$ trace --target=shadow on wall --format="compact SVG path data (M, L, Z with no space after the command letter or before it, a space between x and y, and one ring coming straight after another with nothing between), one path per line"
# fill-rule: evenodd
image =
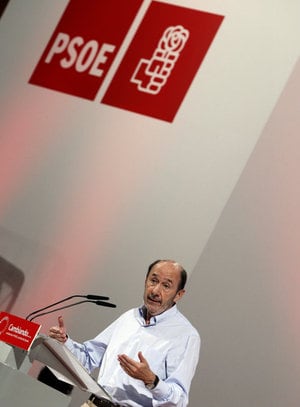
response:
M1 17L9 1L10 0L0 0L0 17Z
M0 310L10 312L17 299L23 285L25 278L24 274L22 271L6 260L0 256Z

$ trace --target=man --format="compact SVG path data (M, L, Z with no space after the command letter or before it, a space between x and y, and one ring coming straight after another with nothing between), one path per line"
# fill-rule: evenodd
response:
M50 329L49 335L67 346L89 372L100 366L98 381L110 396L114 403L92 396L88 405L93 406L115 406L148 407L171 406L184 407L188 405L188 394L198 361L200 348L200 336L196 330L191 324L179 311L176 304L183 296L187 275L183 267L173 260L157 260L149 266L145 281L143 306L126 312L95 338L81 344L77 343L67 336L63 320L59 316L59 326Z

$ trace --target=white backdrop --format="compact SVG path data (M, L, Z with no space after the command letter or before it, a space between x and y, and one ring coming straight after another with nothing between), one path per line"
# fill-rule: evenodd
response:
M299 286L297 274L299 225L297 179L299 165L298 118L294 108L298 105L299 67L293 72L299 53L299 2L273 0L248 4L231 1L163 1L169 3L224 15L224 20L173 122L169 123L29 84L29 79L68 2L64 1L10 0L0 23L1 77L0 196L0 256L25 274L25 280L12 311L21 315L75 292L90 292L109 295L118 306L117 310L95 310L88 306L65 313L72 336L82 339L95 334L124 310L140 303L145 272L148 264L158 257L176 258L188 269L191 282L181 307L200 332L203 342L199 366L192 388L190 405L210 407L253 406L298 406L300 401L296 378L299 373L299 352L296 347L299 334L295 288ZM42 320L44 330L55 322L54 314ZM81 396L75 393L74 407Z

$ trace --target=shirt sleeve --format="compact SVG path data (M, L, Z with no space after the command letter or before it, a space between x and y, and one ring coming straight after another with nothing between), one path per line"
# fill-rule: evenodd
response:
M160 380L157 386L151 391L153 396L153 407L170 406L184 407L188 405L188 396L193 376L194 376L199 357L200 349L200 339L199 335L191 335L188 339L183 353L178 354L176 350L168 356L167 361L170 366L166 380Z
M102 360L108 344L115 327L116 321L110 325L103 331L97 335L94 339L88 340L82 343L79 343L73 340L69 336L65 344L65 345L74 355L90 374L92 371L101 366Z

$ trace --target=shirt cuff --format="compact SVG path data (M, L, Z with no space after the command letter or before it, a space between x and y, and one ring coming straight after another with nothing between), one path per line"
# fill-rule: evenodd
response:
M67 348L71 350L72 348L73 350L73 343L72 339L68 336L67 335L67 339L64 343L64 344Z
M167 399L170 391L170 389L169 385L164 382L164 381L160 379L157 385L154 389L150 390L153 395L155 399Z

